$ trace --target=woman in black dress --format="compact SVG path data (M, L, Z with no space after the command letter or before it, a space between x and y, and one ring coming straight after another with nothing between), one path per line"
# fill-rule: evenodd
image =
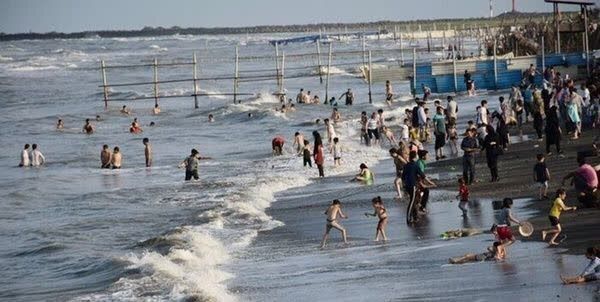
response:
M498 175L498 167L497 165L498 161L498 157L500 154L499 136L491 125L487 125L486 128L487 135L484 139L482 150L485 150L488 168L489 168L491 176L491 182L496 182L499 180Z
M546 137L546 149L547 155L551 155L550 146L552 145L556 145L556 150L560 155L562 152L560 146L561 135L562 131L561 130L558 116L557 107L552 105L549 110L546 119L545 131Z

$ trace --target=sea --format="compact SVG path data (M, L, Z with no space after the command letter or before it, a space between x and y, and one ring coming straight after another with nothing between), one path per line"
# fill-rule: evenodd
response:
M369 103L368 86L358 70L365 57L359 52L364 42L357 38L334 42L327 96L337 98L350 87L357 95L353 106L338 105L343 120L335 125L342 149L342 165L334 168L332 154L326 153L325 178L319 179L317 169L303 166L292 145L295 132L300 132L313 144L312 131L326 132L321 121L331 115L332 106L296 104L294 112L278 113L275 50L268 40L295 37L298 33L196 36L182 35L134 38L91 38L70 40L33 40L0 42L0 301L553 301L598 301L598 284L561 286L559 274L579 274L588 261L583 257L565 255L562 249L548 249L543 243L517 241L509 250L507 261L449 265L448 258L470 253L481 253L494 241L490 233L447 241L439 237L443 231L461 228L489 229L495 218L491 200L472 200L468 218L463 219L454 199L456 192L432 189L429 213L417 226L405 225L405 202L394 200L394 167L387 151L389 144L372 148L360 143L360 111L384 110L387 125L394 129L404 120L404 109L413 107L408 83L393 83L397 101L389 108L384 102L384 83L373 83L373 103ZM162 97L158 101L163 113L152 115L154 89L152 85L110 87L108 107L104 108L100 61L105 60L107 84L153 82L153 63L190 63L195 52L197 57L198 90L211 96L200 96L196 110L193 97ZM284 89L293 100L301 88L325 99L326 78L320 83L315 43L293 43L279 46L280 55L285 55ZM394 66L410 58L412 46L425 47L425 41L404 41L405 54L401 55L397 41L368 39L364 47L374 50L373 65ZM350 244L344 245L335 230L324 250L318 247L325 228L325 209L333 199L340 199L348 219L341 222L348 230ZM370 199L381 195L389 212L388 243L374 242L376 220L363 214L372 211ZM193 148L209 159L200 161L200 181L185 182L183 169L177 167ZM495 100L502 92L483 92L477 97L457 96L461 125L474 116L474 108L483 97ZM124 156L121 170L100 169L100 152L103 145L118 146ZM45 156L46 164L41 167L18 167L23 145L35 143ZM158 66L159 80L192 79L192 64ZM159 96L183 96L193 94L192 81L159 84ZM365 162L375 173L375 184L367 187L351 180ZM235 48L239 50L239 104L232 101ZM284 156L272 157L271 140L278 135L285 137ZM525 206L532 200L516 200L515 215L524 219L535 214ZM153 151L153 167L145 168L143 138L149 138ZM453 167L448 171L434 171L433 179L456 178L461 167ZM89 136L81 132L86 118L91 119L97 131ZM145 131L136 135L127 130L135 117ZM321 45L321 65L327 65L328 45ZM419 53L419 60L435 59L443 53ZM124 104L132 110L131 116L119 112ZM64 120L64 130L56 130L57 119ZM114 68L121 65L144 65L136 67Z

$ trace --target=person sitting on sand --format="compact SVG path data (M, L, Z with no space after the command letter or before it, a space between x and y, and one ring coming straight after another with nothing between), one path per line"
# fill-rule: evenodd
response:
M155 105L152 112L153 112L154 115L157 115L161 113L161 110L158 104L155 104Z
M470 253L460 257L450 258L449 261L450 264L462 264L470 262L493 261L501 261L505 259L506 254L503 246L500 242L496 241L491 247L488 247L486 252L480 254L476 254Z
M385 208L382 200L380 196L378 196L372 199L372 205L374 209L374 213L365 213L365 216L371 216L375 217L376 216L380 219L377 225L376 232L375 241L379 241L380 237L383 241L387 241L387 236L386 238L385 230L387 223L387 212Z
M120 111L122 114L129 115L131 114L131 110L128 109L126 105L123 105L122 109Z
M344 243L348 244L347 237L347 233L343 226L337 222L338 218L342 218L347 219L348 217L342 212L341 207L341 202L337 199L335 199L325 212L327 216L326 230L321 243L321 248L325 247L328 236L331 229L334 228L341 232Z
M62 119L58 119L56 127L57 130L63 130L64 128L64 123Z
M584 205L588 207L592 207L594 205L595 201L594 195L597 190L598 184L598 175L595 169L591 165L587 164L584 155L578 154L577 158L578 168L574 171L568 174L563 178L562 182L563 186L566 180L572 179L572 183L577 193L577 199Z
M138 124L137 126L136 122L132 122L131 126L130 127L129 132L133 134L138 134L144 131L142 129Z
M82 131L87 134L92 134L95 130L94 126L91 124L90 119L86 119Z
M584 256L590 260L589 263L581 274L577 276L569 277L560 275L562 281L565 285L572 284L588 282L600 280L600 248L596 247L588 247Z
M366 185L372 185L374 181L374 176L373 174L369 169L366 164L362 163L361 162L360 169L360 173L355 176L356 177L352 180L361 181Z
M551 225L554 229L542 231L542 240L545 241L547 234L555 234L550 238L549 245L554 246L560 244L554 240L558 237L562 230L559 219L562 211L575 210L578 208L574 206L570 207L565 205L564 201L567 195L565 190L561 188L556 191L556 199L552 203L549 215L548 217Z

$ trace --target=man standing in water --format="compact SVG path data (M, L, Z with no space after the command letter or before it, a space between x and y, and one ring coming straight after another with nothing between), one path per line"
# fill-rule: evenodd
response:
M29 144L25 144L21 154L21 160L19 164L19 167L25 167L30 166L30 162L29 151L30 146Z
M335 199L325 212L327 216L326 230L321 243L321 248L324 248L331 228L335 228L341 232L344 243L348 244L346 231L341 224L337 221L338 217L346 219L349 218L341 211L341 202L337 199Z
M336 136L337 138L336 133L333 124L331 124L329 119L324 119L324 124L325 124L328 142L329 148L331 148L333 143L333 140Z
M83 132L87 134L92 134L95 130L93 125L91 124L90 119L86 119L83 128Z
M479 145L477 139L475 138L477 130L475 129L467 129L467 136L463 140L461 144L461 148L464 152L463 159L463 178L468 185L471 185L474 180L475 174L475 154L479 149Z
M145 147L144 150L145 155L145 159L146 167L151 167L152 165L152 148L148 138L143 138L143 143Z
M120 153L120 149L117 145L115 148L114 146L113 153L111 159L112 170L113 169L121 169L122 161L122 154Z
M199 178L198 170L199 166L199 161L201 160L208 159L212 159L209 157L204 157L200 156L198 151L196 149L192 149L191 152L190 156L185 159L179 166L180 168L184 167L186 168L185 179L187 181L191 180L192 177L196 180L200 179Z
M343 93L340 97L340 99L343 97L345 97L345 105L349 106L353 105L354 97L354 93L350 90L352 89L348 88L347 92Z
M299 93L297 94L296 101L298 103L303 103L304 101L304 90L305 89L301 88Z
M38 166L44 165L46 161L45 162L45 158L41 152L36 148L38 147L37 144L33 144L32 146L31 159L31 165L35 167Z
M100 154L101 164L101 168L104 169L110 169L111 165L111 159L112 155L108 145L105 144Z
M387 102L388 106L391 106L393 99L394 94L393 93L393 89L390 81L388 79L385 84L386 104Z

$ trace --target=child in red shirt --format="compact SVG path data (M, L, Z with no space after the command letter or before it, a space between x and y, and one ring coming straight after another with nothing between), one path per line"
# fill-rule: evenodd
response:
M468 203L469 194L469 190L463 178L458 179L459 187L459 193L456 197L457 199L460 198L459 204L458 206L461 210L463 213L463 217L467 217L467 209L466 207Z

